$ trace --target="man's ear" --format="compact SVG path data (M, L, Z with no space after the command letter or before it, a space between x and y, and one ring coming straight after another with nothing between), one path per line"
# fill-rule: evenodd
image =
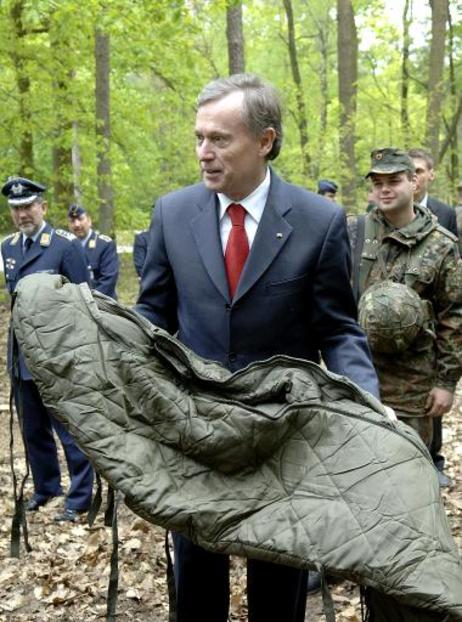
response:
M276 138L276 130L272 127L267 127L263 132L260 138L260 155L266 157L271 150L274 142Z
M436 174L435 175L435 171L432 167L429 171L429 178L430 182L433 182L435 178Z

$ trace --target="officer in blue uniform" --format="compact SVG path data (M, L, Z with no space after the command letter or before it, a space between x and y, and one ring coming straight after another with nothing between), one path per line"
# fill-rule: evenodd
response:
M147 252L149 235L149 231L145 230L135 234L134 242L133 247L133 259L136 272L140 279L145 260Z
M74 204L69 207L68 214L68 228L79 240L84 250L91 279L91 287L101 293L116 299L116 286L119 270L119 263L116 246L113 240L108 236L98 233L92 229L92 221L90 216L86 210L81 206Z
M87 511L91 504L93 481L93 470L89 462L65 429L46 409L35 384L21 354L17 365L12 369L12 341L8 345L8 359L17 410L22 413L24 435L34 483L34 493L26 505L27 510L34 511L51 499L63 494L57 450L53 434L54 429L63 445L70 478L70 486L65 499L64 509L54 517L59 521L75 521L79 512ZM5 273L6 285L10 295L14 292L18 281L24 276L41 272L64 275L73 283L89 282L89 274L81 245L73 235L66 231L52 228L44 219L47 209L47 204L42 195L46 188L42 185L21 177L8 179L0 191L8 200L12 219L18 231L5 239L1 245L1 250Z
M317 193L334 202L336 201L336 195L338 190L338 186L336 182L331 180L326 179L322 179L318 181Z

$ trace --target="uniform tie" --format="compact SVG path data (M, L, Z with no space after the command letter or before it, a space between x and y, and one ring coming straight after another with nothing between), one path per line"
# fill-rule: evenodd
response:
M29 251L33 243L33 239L30 237L26 237L25 241L24 242L24 256Z
M244 223L246 212L245 208L239 204L232 203L228 206L227 211L232 223L232 227L228 239L225 252L225 263L228 282L231 299L235 294L239 280L249 252L249 245Z

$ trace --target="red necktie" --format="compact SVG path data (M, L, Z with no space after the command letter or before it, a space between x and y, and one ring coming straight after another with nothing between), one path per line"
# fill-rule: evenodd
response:
M228 239L225 252L225 265L231 298L234 297L241 274L249 252L249 245L244 223L246 212L245 208L239 204L232 203L228 206L227 211L232 223L232 227Z

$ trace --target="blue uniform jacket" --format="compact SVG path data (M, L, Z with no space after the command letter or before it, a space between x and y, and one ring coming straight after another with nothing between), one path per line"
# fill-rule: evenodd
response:
M14 292L18 281L24 276L37 273L62 274L74 283L90 282L90 278L81 244L73 234L63 230L55 230L48 223L24 257L22 234L18 232L7 237L1 244L1 250L4 266L6 286L10 294ZM21 355L19 360L21 377L26 380L30 380L31 376L25 365ZM11 371L12 351L11 339L9 340L8 349L8 366Z
M356 308L350 284L350 258L345 214L341 208L324 198L284 182L272 172L268 199L234 299L230 300L220 237L216 194L200 184L167 195L157 202L149 235L149 250L143 270L140 295L135 309L152 322L172 333L178 332L178 338L199 355L219 362L234 372L252 362L283 354L319 362L320 354L329 370L346 376L378 397L378 382L371 360L366 338L356 321Z
M85 254L90 272L92 288L101 293L116 299L116 286L119 270L119 262L115 242L109 237L92 231L91 235L87 241L84 247Z
M133 259L136 272L139 277L141 277L141 275L145 260L147 252L149 236L149 231L143 231L135 235L133 249Z

